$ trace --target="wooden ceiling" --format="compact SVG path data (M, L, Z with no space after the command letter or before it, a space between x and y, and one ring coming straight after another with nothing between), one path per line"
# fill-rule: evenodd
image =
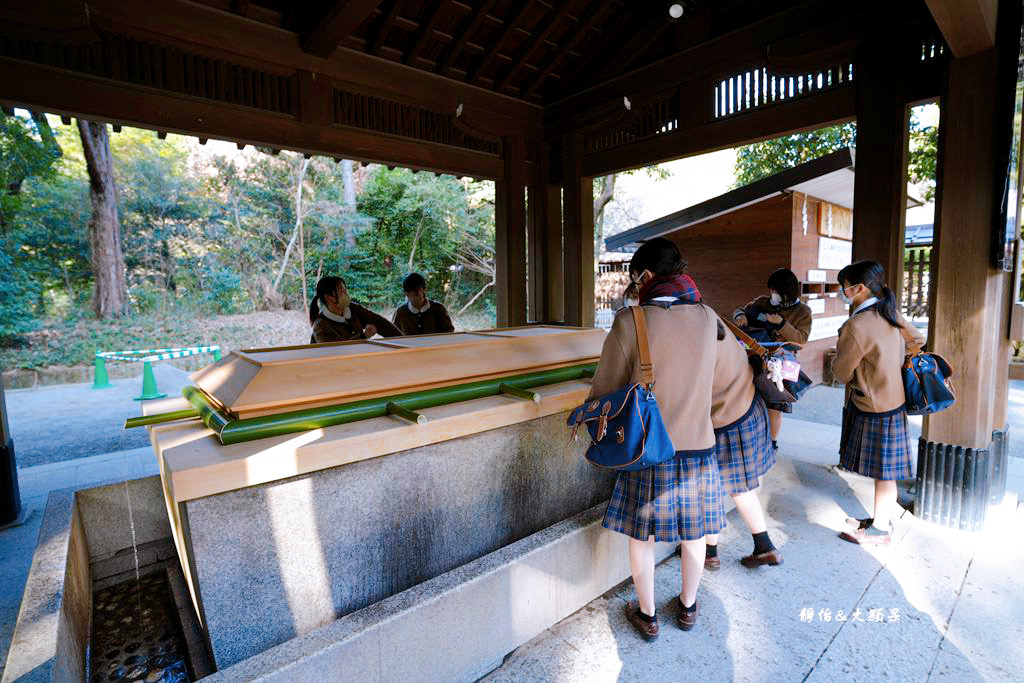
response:
M304 4L288 0L197 0L204 4L296 33L305 51L326 58L339 48L363 53L538 104L547 104L726 33L798 4L796 0L768 2L752 0L682 0L683 16L678 20L671 19L668 10L672 2L644 0L315 0Z

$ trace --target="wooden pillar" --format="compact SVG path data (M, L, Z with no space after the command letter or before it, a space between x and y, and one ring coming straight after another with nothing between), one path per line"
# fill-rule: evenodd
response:
M504 178L495 183L495 257L496 279L495 285L497 326L501 327L522 325L527 323L526 274L526 187L525 142L520 136L504 139Z
M563 168L563 217L564 291L564 321L570 325L593 326L595 320L594 297L595 279L594 246L593 179L582 174L583 133L573 133L565 137Z
M889 285L899 298L902 290L905 229L909 110L905 103L906 83L902 66L905 62L904 55L890 46L902 46L907 42L899 37L881 36L867 42L859 54L856 67L857 97L853 246L853 260L869 259L877 261L884 267Z
M954 368L958 399L953 408L925 419L923 438L929 441L978 448L988 448L994 428L1002 428L999 392L1006 392L1005 378L1009 356L1008 328L1009 296L1013 289L1009 274L993 269L992 221L995 185L995 159L999 141L996 134L997 70L996 50L992 49L975 56L951 60L947 84L941 102L940 166L937 187L937 248L932 325L933 350L946 358Z
M538 183L527 188L528 213L527 218L528 287L529 320L533 322L559 322L563 320L563 289L561 188L551 184L551 151L548 144L542 143L538 150Z

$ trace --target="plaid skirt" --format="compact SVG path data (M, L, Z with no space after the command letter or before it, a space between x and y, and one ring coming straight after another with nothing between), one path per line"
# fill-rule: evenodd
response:
M914 478L912 454L905 407L882 413L867 413L848 402L844 410L840 449L839 468L881 480L906 480Z
M735 495L756 489L759 485L759 477L763 476L775 462L775 452L771 441L767 409L764 400L756 394L746 414L734 423L715 430L716 440L716 453L724 494Z
M713 448L701 451L680 451L672 459L643 470L619 472L603 522L603 527L639 540L646 540L653 535L656 541L671 542L702 539L705 535L719 533L726 525L721 479Z

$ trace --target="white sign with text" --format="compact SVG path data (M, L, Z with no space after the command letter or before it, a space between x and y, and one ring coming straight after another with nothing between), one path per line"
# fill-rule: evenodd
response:
M852 242L843 240L825 237L819 238L818 261L818 267L821 269L840 270L852 262Z
M822 299L815 298L808 301L807 303L813 315L814 314L823 314L825 311L825 301L826 300Z
M808 270L807 281L811 283L822 283L826 282L826 271L820 270L811 269Z
M847 316L840 315L813 319L810 333L808 339L809 342L827 338L837 336L839 328L848 320Z

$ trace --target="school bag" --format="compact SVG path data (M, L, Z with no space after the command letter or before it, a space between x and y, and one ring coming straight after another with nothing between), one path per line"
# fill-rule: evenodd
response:
M797 401L812 384L810 377L803 372L794 352L788 348L791 343L775 344L766 344L758 341L730 321L722 320L744 346L754 370L754 383L756 391L768 403L791 403Z
M911 415L924 415L942 411L952 406L956 399L955 391L951 381L952 369L946 360L937 354L922 351L920 346L906 328L901 325L900 330L907 346L907 352L902 369L902 374L906 400L906 412Z
M640 362L641 381L589 401L574 409L568 417L567 425L573 428L571 440L576 440L581 424L586 427L592 442L585 454L586 461L600 467L627 471L642 470L675 457L675 450L664 424L653 392L654 376L644 312L640 306L631 306L636 329L638 354Z

